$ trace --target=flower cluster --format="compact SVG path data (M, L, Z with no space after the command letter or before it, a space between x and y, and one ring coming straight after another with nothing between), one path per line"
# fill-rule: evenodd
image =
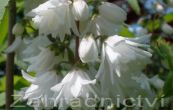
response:
M53 37L60 37L62 40L66 34L70 35L73 33L78 36L85 35L83 34L91 33L97 36L102 35L112 35L117 34L117 33L122 25L122 24L126 19L126 13L124 10L117 6L113 4L107 2L103 2L99 5L97 10L99 14L94 14L92 10L88 7L92 7L87 5L86 1L82 0L73 0L73 2L70 0L49 0L31 11L28 15L30 16L34 16L33 20L36 26L39 30L39 33L42 34L47 35L52 34ZM75 21L79 22L81 23L75 23L77 22Z
M139 95L149 97L154 94L150 85L154 86L158 89L163 85L162 81L157 77L153 77L156 82L144 75L142 71L147 64L150 63L150 59L152 55L149 51L150 50L149 43L149 35L145 35L137 38L128 38L120 36L118 34L124 24L127 15L125 11L118 6L109 2L93 1L93 3L89 3L85 0L48 0L48 1L40 5L27 14L28 16L33 17L32 19L39 32L39 36L30 41L24 43L24 39L19 38L17 42L23 43L27 47L24 49L20 49L19 45L13 44L14 48L10 47L7 52L18 50L22 51L24 61L28 62L28 68L22 72L23 77L31 83L31 86L24 91L23 98L24 100L28 100L28 105L34 105L36 100L38 105L34 109L50 109L54 107L59 107L59 109L66 110L69 106L73 109L88 110L94 109L97 107L111 108L109 104L100 105L99 103L102 98L108 98L112 100L112 104L115 104L117 95L121 97L120 104L125 98L136 97ZM74 59L78 61L68 63L72 64L71 69L64 71L68 74L61 74L65 73L57 67L64 61L64 56L57 54L65 51L64 49L68 50L74 46L67 45L66 40L70 40L68 38L81 41L76 43L79 59ZM35 76L31 76L30 73L36 73ZM63 44L63 48L59 49L61 44ZM86 102L88 98L92 102ZM77 98L80 102L76 102ZM69 41L73 43L73 40ZM93 100L95 104L92 103Z

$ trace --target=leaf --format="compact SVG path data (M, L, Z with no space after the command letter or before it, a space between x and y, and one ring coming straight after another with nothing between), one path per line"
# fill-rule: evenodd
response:
M17 82L16 82L14 86L15 90L19 90L24 87L28 87L30 85L29 82L28 82L21 77L20 78Z
M3 93L0 93L0 107L4 105L5 105L5 92L1 92Z
M132 32L131 33L127 27L122 27L121 31L119 33L120 36L123 36L131 38L135 36Z
M164 19L164 21L169 22L173 21L173 13L169 13L171 14L168 14L163 17Z
M140 15L140 8L138 0L127 0L127 1L132 8L136 13L136 14Z
M13 110L35 110L31 107L25 106L27 107L14 107Z
M5 38L6 39L8 31L8 10L6 10L3 18L1 23L0 24L0 47L5 47L2 45L6 45L4 43Z
M8 1L10 0L0 0L0 22L3 17L5 11L5 7L8 5Z
M151 20L149 21L145 24L147 29L151 32L156 30L159 29L160 25L161 25L161 21L158 19L157 19L153 21Z
M166 61L166 62L168 65L169 70L173 72L173 60L172 62L173 56L173 49L171 45L164 40L160 39L157 41L157 47L158 45L156 52L157 50L157 52L160 56L162 59L162 60Z
M173 72L169 74L164 86L164 93L165 97L168 97L173 95Z
M74 55L73 51L69 48L67 48L69 61L74 62L75 62Z
M20 76L16 76L15 74L14 79L14 86L15 90L20 90L20 89L29 85L29 83ZM0 92L5 91L6 85L5 87L6 83L6 78L4 75L4 77L0 79L0 88L1 86L0 91L2 91Z

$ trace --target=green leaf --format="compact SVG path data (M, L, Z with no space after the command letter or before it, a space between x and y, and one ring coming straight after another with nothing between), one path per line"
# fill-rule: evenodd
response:
M135 36L132 32L131 33L127 27L122 27L121 31L119 33L120 36L123 36L131 38Z
M171 73L169 74L164 86L164 93L165 97L168 97L173 95L173 73Z
M129 4L136 13L136 14L140 15L140 8L138 0L127 0Z
M27 106L25 107L14 107L13 110L33 110L35 109Z
M171 14L168 14L163 17L164 21L169 22L173 21L173 13L169 13Z
M74 55L73 51L69 48L67 48L69 61L74 62L75 62Z
M6 10L3 18L1 23L0 24L0 47L5 47L3 46L4 44L4 40L6 39L8 31L8 10Z
M3 93L0 93L0 107L4 105L5 105L5 92L1 92Z
M25 80L22 78L24 77L18 76L15 75L14 78L14 88L15 90L19 90L24 87L28 86L30 84ZM1 86L0 91L2 91L0 92L5 91L6 85L6 78L4 75L4 77L0 79L0 88Z
M149 21L145 24L147 29L151 32L156 30L159 29L160 25L161 25L161 21L158 19L157 19L153 21L151 20Z
M0 22L3 17L5 10L5 8L8 4L9 0L0 0Z
M169 70L173 72L173 60L172 62L173 56L173 49L171 45L164 40L160 39L158 39L157 43L157 47L158 45L156 52L157 50L157 52L165 63L166 62L167 63Z

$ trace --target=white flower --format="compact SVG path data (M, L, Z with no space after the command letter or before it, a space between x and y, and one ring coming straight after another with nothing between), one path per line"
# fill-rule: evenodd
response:
M39 29L39 33L42 34L47 35L52 34L53 37L60 37L62 40L66 34L70 35L71 33L71 28L75 34L79 34L79 31L78 33L74 18L70 9L70 4L69 0L49 0L51 1L46 2L39 6L30 13L35 13L35 18L34 16L33 20L35 24L38 28Z
M83 32L83 34L90 33L91 33L95 36L105 35L107 36L111 36L117 34L118 34L118 33L120 30L122 26L122 25L121 23L117 24L113 22L108 20L101 16L97 16L91 20L86 27Z
M146 64L150 63L150 57L152 56L150 52L147 51L142 49L143 48L149 48L149 46L148 45L137 43L141 41L138 39L142 39L143 41L143 38L131 39L124 38L120 36L114 35L116 36L109 37L105 42L105 57L106 55L108 59L110 63L111 63L116 67L115 70L118 75L121 76L120 72L124 73L125 71L125 73L129 72L129 73L133 72L140 71L144 68Z
M24 26L23 28L22 24L18 23L16 23L13 28L12 33L17 36L21 36L22 35L24 31Z
M40 54L37 55L37 56L26 59L24 60L26 61L30 63L30 64L27 70L28 72L33 71L39 74L40 73L48 71L52 69L53 69L54 66L58 63L58 59L55 55L53 51L52 53L51 49L50 51L49 48L41 48L41 50Z
M81 70L74 70L70 72L69 72L64 78L61 82L52 88L51 89L57 93L56 100L56 102L60 104L61 105L60 109L61 107L65 108L69 106L71 101L77 98L81 99L82 101L87 99L88 98L95 98L99 96L97 92L98 92L96 87L94 86L96 82L95 81L95 80L92 81L87 74L87 73ZM64 101L62 106L62 102L60 101ZM83 107L84 107L84 105L80 106Z
M125 11L116 5L108 2L103 2L102 5L99 6L99 14L106 19L113 22L114 23L118 23L116 24L123 23L126 19L126 17L127 15Z
M148 96L152 96L153 94L153 98L154 97L153 93L154 94L154 92L152 92L150 85L150 82L148 77L144 74L141 74L137 76L133 76L132 79L136 81L140 86L140 88L143 90L141 92L143 95ZM143 92L144 93L142 93L142 92Z
M104 35L108 36L112 36L118 34L123 24L123 23L126 19L126 17L127 15L125 11L116 5L112 4L113 3L103 2L102 5L101 5L98 7L99 13L98 15L94 15L91 20L90 22L85 22L84 26L87 26L84 28L85 27L80 27L80 30L82 30L81 34L91 33L96 36Z
M133 79L141 86L139 87L143 89L139 90L140 94L141 95L146 98L151 102L157 97L157 93L155 92L154 91L151 87L151 85L155 87L155 85L153 85L150 81L152 80L150 79L144 74L140 74L139 76L133 76L132 79ZM142 101L143 105L143 109L146 110L151 109L151 108L146 101ZM157 108L158 110L159 105L157 102L154 106L154 108Z
M132 76L135 76L141 74L142 69L150 62L151 53L148 52L142 49L147 47L147 45L136 43L141 41L134 39L130 39L124 38L120 36L112 36L107 39L103 45L102 57L102 61L98 72L96 76L96 78L100 81L101 85L101 88L103 96L108 97L113 97L116 95L120 95L121 98L125 98L131 96L135 96L137 95L140 88L140 86L133 78L132 80ZM142 47L141 49L138 47Z
M54 102L50 99L53 98L54 94L55 93L51 91L50 88L61 81L62 77L60 74L59 77L56 73L56 71L51 71L41 74L43 75L38 75L35 77L33 77L23 71L22 70L22 74L24 78L28 81L32 83L30 87L24 92L23 100L28 100L27 104L29 105L33 105L35 109L42 108L42 109L45 108L53 108ZM35 102L33 101L37 101L37 105L38 103L39 105L34 106Z
M27 47L27 43L25 41L26 39L25 38L23 39L19 36L17 37L16 37L13 43L7 48L5 52L8 53L10 53L15 52L17 59L23 59L24 57L23 53L22 53Z
M27 44L26 48L21 52L23 56L23 58L27 58L35 56L39 54L41 50L39 49L41 48L45 48L51 44L51 43L47 37L45 36L38 36L38 37L31 39L24 39L24 43Z
M87 4L84 0L74 0L73 4L72 11L74 15L76 20L79 21L86 21L89 17L89 8Z
M97 60L98 56L98 51L96 43L92 35L90 35L90 36L82 38L79 48L79 56L82 61L82 62L86 63L89 62L93 62Z
M20 37L16 37L13 43L6 49L6 53L11 53L15 51L19 50L20 47L22 43L22 38Z
M5 52L8 53L16 52L18 58L20 59L24 59L26 58L35 56L39 54L40 52L40 48L45 48L49 45L51 44L51 43L47 37L45 36L39 36L35 38L29 39L31 38L23 38L23 39L19 36L18 36L13 43L13 44L8 47Z

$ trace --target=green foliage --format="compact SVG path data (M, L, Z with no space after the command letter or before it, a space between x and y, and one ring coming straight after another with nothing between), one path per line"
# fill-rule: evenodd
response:
M17 5L17 13L22 12L23 12L24 8L24 0L17 0L16 7Z
M147 29L151 32L153 32L155 30L159 29L161 25L161 21L158 19L154 19L156 20L150 20L148 21L144 24Z
M5 41L7 37L8 31L8 9L7 9L3 11L5 11L5 12L3 17L1 21L0 19L1 23L0 21L0 63L4 61L5 61L5 59L4 54L1 53L5 50L6 46L6 42ZM9 0L5 0L7 1Z
M9 0L0 0L0 22L3 17L5 10L5 8L8 4Z
M171 14L168 14L163 17L164 19L164 21L169 22L173 21L173 13L169 13Z
M8 31L8 10L6 10L3 18L1 23L0 24L0 48L2 46L5 39L7 35Z
M136 13L136 14L140 15L140 8L138 0L127 0L129 4L133 9Z
M26 83L28 82L24 80L23 77L19 76L16 76L15 74L14 79L14 86L15 90L19 90L23 87L25 87L29 85L29 83ZM1 89L0 87L0 92L6 91L5 90L6 86L5 85L6 81L6 77L4 75L4 77L0 79L0 85Z
M0 93L0 106L6 105L5 104L5 92L1 92L3 93Z
M173 72L171 73L169 73L169 74L166 81L163 89L164 91L164 95L165 97L169 97L173 95Z
M14 107L13 110L25 110L23 109L28 110L35 110L33 108L29 107Z
M128 28L126 27L122 27L122 28L119 34L121 36L130 37L128 38L134 37L134 33L130 32Z
M173 59L172 61L173 57L173 50L172 46L163 40L159 39L158 42L158 49L157 50L160 56L168 65L169 70L173 72Z
M172 96L173 94L173 59L172 61L173 57L173 49L171 45L165 41L160 39L157 41L158 47L156 49L157 53L161 56L160 57L165 64L167 64L167 68L170 72L167 76L167 77L163 90L165 98L166 97Z

